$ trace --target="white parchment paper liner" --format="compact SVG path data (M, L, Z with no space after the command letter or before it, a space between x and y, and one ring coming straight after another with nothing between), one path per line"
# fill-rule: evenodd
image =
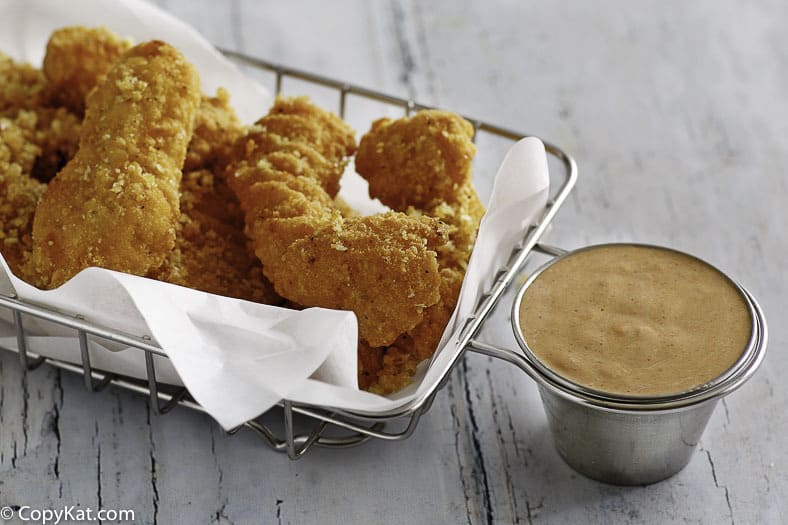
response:
M220 297L160 282L97 268L86 269L57 290L39 291L11 275L4 260L0 260L0 272L6 272L21 299L82 316L89 321L136 335L148 335L163 348L170 360L156 357L157 377L163 382L186 386L197 401L227 430L263 413L281 399L353 410L380 411L395 409L440 379L439 373L457 352L458 322L471 312L481 294L490 286L497 268L502 266L527 227L545 206L549 182L544 147L537 138L523 139L511 149L496 177L488 212L483 220L455 313L445 332L441 346L430 367L421 371L414 384L389 399L358 390L356 383L357 324L353 313L316 308L296 311ZM272 100L268 91L245 76L190 27L152 5L138 0L84 0L72 2L47 2L40 0L6 0L0 4L0 50L17 59L40 65L48 37L54 29L67 25L104 26L137 42L158 38L177 46L201 73L203 92L213 93L218 86L226 87L241 118L248 123L265 113ZM26 328L34 335L26 338L31 352L67 361L81 363L76 334L26 318ZM143 351L90 342L91 363L96 368L140 378L146 377ZM0 322L0 345L16 349L13 327L7 320Z

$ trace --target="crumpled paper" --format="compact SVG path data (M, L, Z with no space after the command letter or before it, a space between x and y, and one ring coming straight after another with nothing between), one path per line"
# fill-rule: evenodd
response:
M357 323L354 313L317 308L296 311L225 298L135 276L97 268L86 269L57 290L39 291L13 276L0 257L0 284L5 274L20 299L72 314L80 314L88 321L139 336L148 336L163 349L169 358L154 357L159 381L186 386L194 398L227 430L261 414L282 399L369 413L395 410L434 385L458 351L458 330L511 252L528 225L544 210L549 182L544 146L537 138L527 138L512 146L496 176L487 214L483 220L455 313L429 367L422 366L412 385L389 398L359 391L356 380ZM41 64L46 41L53 29L67 25L105 26L138 42L158 37L178 47L200 72L204 91L212 94L219 85L227 88L241 119L249 123L265 112L271 101L270 92L246 77L192 28L156 7L139 0L86 0L60 3L37 0L7 0L0 5L0 50L16 59ZM74 332L24 317L29 351L73 363L81 363L78 341ZM144 352L136 349L126 349L116 344L91 340L89 344L93 367L139 378L145 378ZM0 346L13 349L17 348L9 312L3 310L0 322Z

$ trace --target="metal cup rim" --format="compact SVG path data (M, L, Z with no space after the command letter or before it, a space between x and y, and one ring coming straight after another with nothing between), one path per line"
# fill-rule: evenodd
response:
M763 361L768 338L766 322L763 312L755 299L746 289L717 267L698 257L669 247L650 244L617 242L591 245L567 252L550 260L538 268L523 284L518 291L512 304L511 319L513 331L533 378L542 386L554 393L579 403L605 410L636 412L673 411L713 399L718 399L736 390L752 376ZM727 370L707 383L683 392L657 396L641 396L623 395L592 389L563 377L542 363L526 342L520 325L519 312L524 295L531 284L550 266L574 254L592 249L611 246L633 246L668 250L697 260L716 270L738 289L748 307L753 324L750 340L738 360Z

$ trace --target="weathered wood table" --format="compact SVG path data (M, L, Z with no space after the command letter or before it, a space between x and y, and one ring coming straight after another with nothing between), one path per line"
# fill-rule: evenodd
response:
M690 465L676 477L652 486L624 488L598 484L574 473L554 451L534 384L517 369L478 355L466 358L410 440L399 443L371 442L358 448L339 451L314 449L299 463L266 449L247 431L230 438L208 418L179 408L165 417L150 416L144 398L114 389L93 395L86 391L80 377L44 367L23 377L13 356L0 352L0 503L44 508L83 507L135 510L138 523L710 523L785 523L788 519L788 390L785 322L788 318L788 181L788 95L788 7L782 2L597 2L305 1L284 2L160 0L160 4L194 26L218 45L465 113L543 137L563 146L578 159L582 179L557 220L550 241L567 248L605 241L631 240L670 245L710 260L742 282L760 300L770 324L770 351L757 377L718 407ZM499 344L513 344L504 307L484 335Z

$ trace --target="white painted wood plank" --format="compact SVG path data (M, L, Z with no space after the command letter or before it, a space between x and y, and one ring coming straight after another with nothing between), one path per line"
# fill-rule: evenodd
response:
M782 2L580 2L362 1L222 2L168 0L159 2L222 46L465 112L513 128L539 134L567 148L580 161L581 183L552 231L552 242L568 247L619 239L669 244L705 257L733 275L759 297L772 327L770 351L761 373L718 408L690 465L676 477L651 487L610 487L583 478L564 465L553 448L535 386L523 374L504 364L473 355L454 376L412 438L402 443L375 442L346 451L315 450L295 464L264 448L250 432L228 438L206 417L179 409L164 417L149 416L143 398L112 389L95 396L84 391L80 378L43 368L23 378L12 355L0 354L0 504L75 505L136 509L140 522L151 523L570 523L786 523L788 403L786 339L781 320L788 315L784 261L788 255L787 211L782 205L788 193L782 170L788 160L784 139L788 126L788 37L781 26L788 10ZM500 344L511 344L506 300L483 336Z

